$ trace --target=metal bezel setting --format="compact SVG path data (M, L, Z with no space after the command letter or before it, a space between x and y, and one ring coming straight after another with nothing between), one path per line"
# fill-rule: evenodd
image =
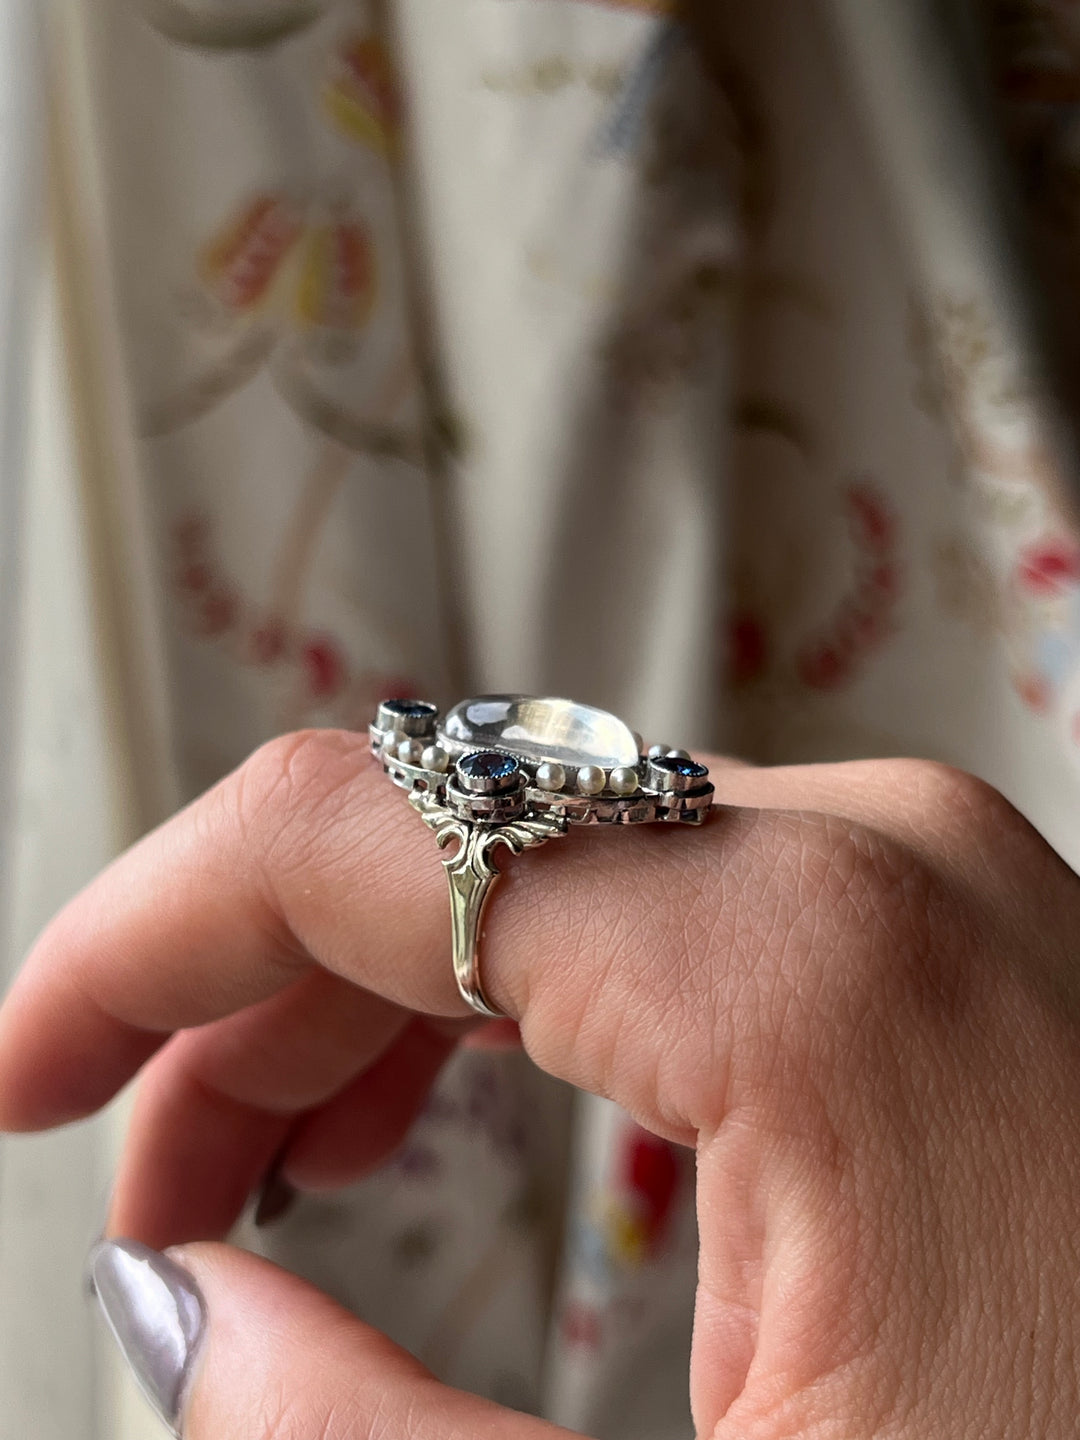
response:
M676 777L660 776L655 760L656 751L680 759L686 754L654 745L652 757L642 750L635 768L639 780L635 792L620 795L610 788L610 773L603 789L597 794L582 794L576 787L580 767L564 766L565 782L558 790L543 789L535 780L540 764L515 752L511 747L492 747L517 762L524 782L513 806L493 807L518 814L533 812L575 824L702 823L713 803L714 788L706 770L690 784L679 786ZM372 724L369 731L372 750L394 783L407 791L431 794L461 818L492 823L493 808L488 802L495 797L468 793L455 780L455 763L477 748L448 738L441 729L442 715L436 713L426 731L409 733ZM420 757L414 761L402 759L398 750L412 739L418 748L436 744L448 757L447 770L426 769Z
M461 996L474 1011L489 1018L501 1016L484 994L479 972L478 945L484 909L499 872L493 856L500 847L517 853L566 833L569 826L668 823L701 825L713 806L714 789L707 770L683 751L656 745L647 750L639 736L609 714L567 701L498 696L465 702L448 713L425 701L384 701L369 731L372 751L395 785L403 789L442 847L457 841L456 851L444 861L450 891L454 972ZM518 707L519 715L539 711L568 722L570 733L555 737L548 759L505 744L470 742L446 732L446 716L469 706ZM601 767L580 751L581 764L568 762L574 736L593 723L593 739L601 736L620 763ZM638 750L635 764L628 764L631 749ZM533 752L544 745L532 738Z

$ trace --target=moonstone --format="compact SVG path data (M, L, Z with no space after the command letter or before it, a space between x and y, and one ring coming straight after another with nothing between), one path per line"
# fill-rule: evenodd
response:
M608 770L637 764L638 750L633 732L617 717L598 709L564 699L504 695L465 700L448 713L441 727L441 736L460 753L461 747L506 749L538 765L545 763L577 768L593 766Z

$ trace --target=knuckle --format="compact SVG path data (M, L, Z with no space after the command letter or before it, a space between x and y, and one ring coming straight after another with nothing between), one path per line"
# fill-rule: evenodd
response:
M345 798L364 769L367 752L361 737L340 731L308 730L277 737L262 745L226 782L226 795L243 838L262 852L277 851L285 838L295 843L298 833L315 833L332 824L340 812Z
M982 910L1002 915L1029 907L1031 895L1058 878L1052 851L1032 825L996 787L970 773L937 762L913 761L905 763L902 778L909 807L913 801L920 831L928 855L935 856L938 865L960 882L954 889L954 901L963 889L982 896Z
M838 816L824 815L798 817L799 843L792 848L792 891L797 914L811 916L816 925L829 916L846 930L864 929L869 923L911 911L913 896L924 888L927 874L919 856L902 842L859 823Z
M821 987L832 992L856 1016L896 1000L900 994L942 992L946 962L953 964L963 948L956 939L961 930L955 899L932 865L904 842L862 825L828 816L805 822L800 862L803 902L805 948L825 957L816 969Z
M898 781L913 792L927 818L928 825L941 832L961 831L970 836L991 836L1015 832L1025 824L1015 809L995 787L971 773L941 762L920 760L903 762Z

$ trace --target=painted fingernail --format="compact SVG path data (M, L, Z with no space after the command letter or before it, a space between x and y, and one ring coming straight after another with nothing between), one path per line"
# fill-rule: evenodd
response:
M119 1240L100 1243L91 1254L89 1270L95 1294L114 1337L147 1398L174 1436L179 1436L178 1428L188 1385L205 1328L205 1305L191 1276L166 1255L135 1241Z
M106 1199L100 1208L100 1223L97 1229L93 1243L90 1247L90 1258L83 1276L83 1285L86 1296L91 1299L96 1298L96 1293L92 1270L92 1261L97 1249L106 1240L108 1219L112 1208L113 1188L110 1184Z

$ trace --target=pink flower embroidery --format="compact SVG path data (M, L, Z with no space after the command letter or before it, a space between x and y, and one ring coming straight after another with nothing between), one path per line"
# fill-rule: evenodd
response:
M860 482L851 486L848 492L847 500L854 539L861 549L874 553L885 554L892 550L895 543L896 519L883 496L879 495L868 483Z
M173 570L175 588L191 631L202 638L228 644L239 663L264 667L292 667L297 673L306 707L317 711L326 707L357 685L339 641L327 633L288 626L284 620L245 599L231 582L221 574L209 524L202 515L186 515L172 527L177 561ZM378 694L410 694L414 688L395 677L377 683Z
M347 213L321 214L284 194L264 193L248 199L206 244L198 258L197 270L205 288L225 311L237 316L250 316L269 306L303 330L315 327L347 332L363 327L374 300L375 268L373 248L365 222ZM284 294L275 308L279 279L286 279ZM286 262L296 253L296 267L286 268Z
M1015 676L1014 681L1015 689L1023 702L1036 713L1045 713L1050 709L1051 697L1049 685L1043 677L1032 673Z
M392 151L401 122L401 106L391 60L381 40L373 36L351 35L331 58L331 67L323 91L324 104L332 120L347 135L381 153Z
M227 311L244 313L260 305L266 298L283 262L302 233L303 209L283 196L263 194L252 198L229 220L204 248L198 260L198 272L209 290Z
M804 648L797 659L797 673L803 684L812 689L823 690L835 689L848 679L851 671L850 653L827 641L822 641Z
M796 671L801 683L813 690L834 690L852 679L862 658L883 644L892 630L895 608L902 589L901 571L896 556L898 541L898 519L884 496L867 482L859 481L849 486L845 498L851 536L857 558L854 582L822 634L807 641L796 656Z
M623 1182L635 1200L646 1251L652 1251L661 1241L678 1192L680 1169L674 1148L669 1142L642 1129L636 1129L630 1136L623 1158Z
M1026 547L1019 557L1016 574L1020 586L1029 593L1042 599L1062 594L1066 589L1080 585L1080 544L1068 537L1049 537Z
M329 636L319 635L307 639L302 648L301 656L307 677L308 690L315 703L324 703L340 691L344 683L346 672L345 664L339 648Z

